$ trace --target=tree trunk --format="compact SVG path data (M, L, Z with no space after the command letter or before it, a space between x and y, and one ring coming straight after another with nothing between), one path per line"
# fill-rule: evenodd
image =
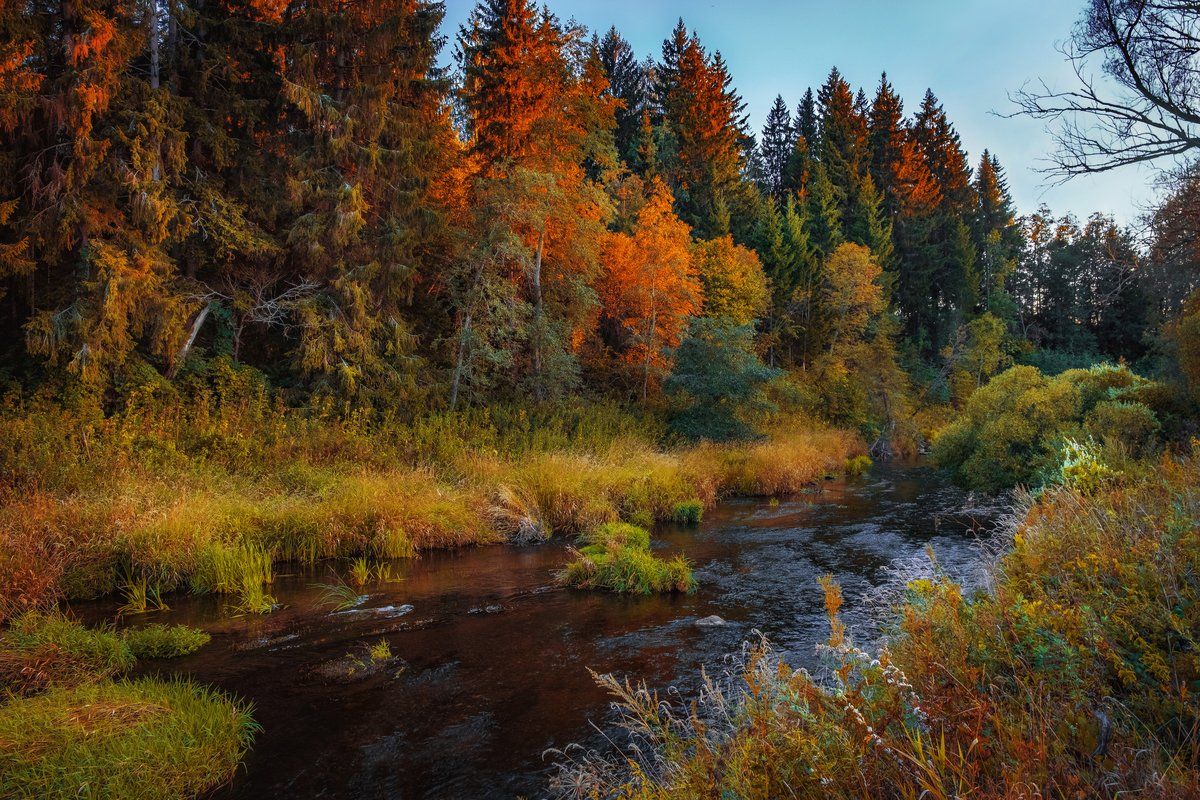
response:
M535 387L535 400L541 402L544 398L544 390L542 376L542 361L541 342L543 309L541 277L544 248L545 232L541 231L539 235L537 249L535 257L532 282L533 284L535 323L535 337L533 345L533 352Z
M460 384L464 369L466 350L472 322L472 313L468 311L464 320L460 338L450 396L450 407L451 411L455 410L460 389Z
M648 389L651 359L653 354L656 329L657 313L656 293L652 293L651 298L651 312L647 346L647 350L644 362L644 373L642 397L643 404L648 400Z
M174 378L178 372L195 341L202 326L213 308L213 302L209 302L198 312L192 323L188 337L168 370L168 378Z

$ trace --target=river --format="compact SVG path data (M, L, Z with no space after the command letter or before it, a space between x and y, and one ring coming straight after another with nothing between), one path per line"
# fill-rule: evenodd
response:
M688 554L701 587L693 596L624 597L555 588L552 574L568 557L561 542L526 548L495 547L432 553L394 565L399 581L367 587L365 600L351 612L334 612L320 604L314 583L333 580L329 566L299 573L279 567L272 592L283 607L268 616L228 618L215 597L172 597L171 611L147 616L146 621L185 622L209 630L214 640L194 656L142 668L149 673L185 674L251 701L263 730L234 784L214 795L221 800L265 800L269 798L476 798L538 796L552 765L543 753L573 741L597 741L611 710L587 670L628 675L658 687L694 688L701 666L715 669L758 629L793 665L819 668L815 647L828 634L817 577L830 572L841 582L847 599L847 620L860 644L875 635L864 599L890 579L890 567L919 557L931 545L944 571L971 584L980 579L979 541L999 512L996 502L968 495L925 466L883 464L861 479L830 483L782 502L740 499L724 502L695 529L665 527L656 532L655 551ZM354 669L351 658L385 638L396 658L381 669ZM697 626L696 620L716 614L729 623L722 626Z

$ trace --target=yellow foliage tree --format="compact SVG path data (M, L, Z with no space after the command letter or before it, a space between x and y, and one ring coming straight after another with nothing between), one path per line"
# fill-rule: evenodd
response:
M742 325L753 322L765 313L769 298L768 283L757 254L753 251L735 244L731 236L727 235L710 241L698 242L694 248L695 264L704 292L703 316L718 318L723 317Z

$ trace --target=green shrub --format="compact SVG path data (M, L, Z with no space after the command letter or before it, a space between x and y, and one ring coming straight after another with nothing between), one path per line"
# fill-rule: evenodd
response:
M173 800L196 796L231 779L257 731L248 707L217 692L180 681L138 680L55 688L36 697L12 699L0 706L0 796L17 800L76 800L80 798L135 800Z
M764 388L781 373L765 365L754 350L754 325L738 325L728 320L698 318L693 321L684 340L675 351L673 368L665 383L665 390L681 408L671 419L671 428L681 437L692 440L724 441L749 438L755 433L746 420L749 415L775 409Z
M845 468L845 472L847 476L856 477L864 474L870 470L873 465L872 459L866 455L857 455L847 460Z
M132 653L137 659L152 658L170 658L186 655L196 651L208 643L211 638L209 634L201 630L184 625L176 625L170 626L156 623L140 628L132 628L122 631L122 637Z
M933 453L936 463L951 470L958 481L972 488L994 491L1021 484L1036 485L1041 477L1053 475L1058 470L1060 449L1067 439L1084 439L1089 431L1101 438L1119 442L1140 453L1151 447L1159 430L1158 421L1149 407L1120 399L1145 390L1149 383L1126 368L1104 364L1085 369L1069 370L1056 377L1046 377L1031 366L1012 367L972 394L958 419L943 429L935 439Z
M677 503L674 507L671 518L674 523L685 525L694 526L699 525L702 520L704 509L704 503L698 499L693 499Z
M565 585L577 588L606 590L618 593L641 594L676 592L690 593L696 589L696 583L689 563L682 555L666 560L658 558L647 550L634 547L617 547L602 551L580 552L576 560L570 563L560 574L559 579Z
M1157 417L1149 407L1137 402L1115 401L1105 401L1097 404L1088 414L1085 421L1085 429L1089 434L1107 445L1124 447L1131 455L1138 456L1151 447L1162 427Z
M1057 480L1061 485L1084 494L1093 494L1098 491L1114 476L1113 472L1103 461L1094 442L1090 441L1081 443L1068 439L1064 444L1061 464Z
M649 551L650 536L646 530L626 523L608 523L597 527L582 537L583 548L576 552L576 558L559 573L558 578L563 585L588 589L600 589L621 593L643 594L694 591L696 584L689 563L682 555L668 560L658 558Z

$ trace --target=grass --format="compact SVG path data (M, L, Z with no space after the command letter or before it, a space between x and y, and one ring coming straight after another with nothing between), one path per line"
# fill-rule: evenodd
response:
M120 635L136 659L157 658L171 658L186 655L198 650L209 642L211 638L209 634L201 630L184 625L165 625L156 623L144 627L125 629Z
M230 780L257 731L248 707L217 692L187 682L144 679L57 687L35 697L10 699L0 706L0 797L26 800L56 800L60 798L121 798L125 800L164 800L196 796Z
M343 611L355 608L364 598L356 588L345 583L340 582L333 584L314 584L313 586L321 590L318 599L318 604L330 608L335 611Z
M30 694L43 690L52 684L71 685L98 680L122 673L133 666L135 658L125 641L110 628L90 629L57 612L46 613L31 611L11 620L8 628L0 637L0 684L19 694Z
M59 599L90 598L124 590L126 614L150 610L180 589L229 595L240 613L263 613L275 606L269 590L273 562L340 559L380 561L414 557L424 550L575 535L607 522L624 521L646 527L668 519L694 525L723 494L788 494L842 470L864 447L857 437L804 420L780 423L767 440L737 445L663 448L663 425L655 415L610 406L580 403L546 410L476 409L403 421L369 410L288 409L272 401L232 366L214 365L204 384L188 385L189 403L176 402L181 389L156 385L146 400L106 415L85 402L73 411L41 398L0 397L0 621L30 608L47 608ZM358 567L350 579L364 583L371 579Z
M213 593L237 596L236 610L240 613L255 614L268 613L276 603L264 587L273 581L273 555L257 543L238 543L230 546L220 542L211 542L201 550L194 572L190 576L189 581L193 590L198 593Z
M884 649L871 654L853 646L841 617L842 594L832 579L823 582L831 632L824 650L829 670L824 680L787 667L764 644L750 650L741 665L724 676L706 677L701 695L676 701L611 676L600 679L621 707L629 745L619 751L570 751L555 785L557 795L638 799L722 797L930 800L1141 796L1179 800L1200 796L1200 640L1200 462L1193 456L1109 467L1101 481L1071 481L1022 500L1007 542L990 573L990 591L969 595L937 569L898 587L896 610Z
M654 556L649 550L650 536L645 529L626 523L605 523L581 537L582 548L575 552L575 558L558 575L559 583L576 588L605 590L625 594L646 594L676 592L689 593L695 590L696 584L690 565L682 555L666 560Z
M385 639L381 639L368 647L367 652L368 658L374 663L381 663L389 661L394 657L389 642Z

